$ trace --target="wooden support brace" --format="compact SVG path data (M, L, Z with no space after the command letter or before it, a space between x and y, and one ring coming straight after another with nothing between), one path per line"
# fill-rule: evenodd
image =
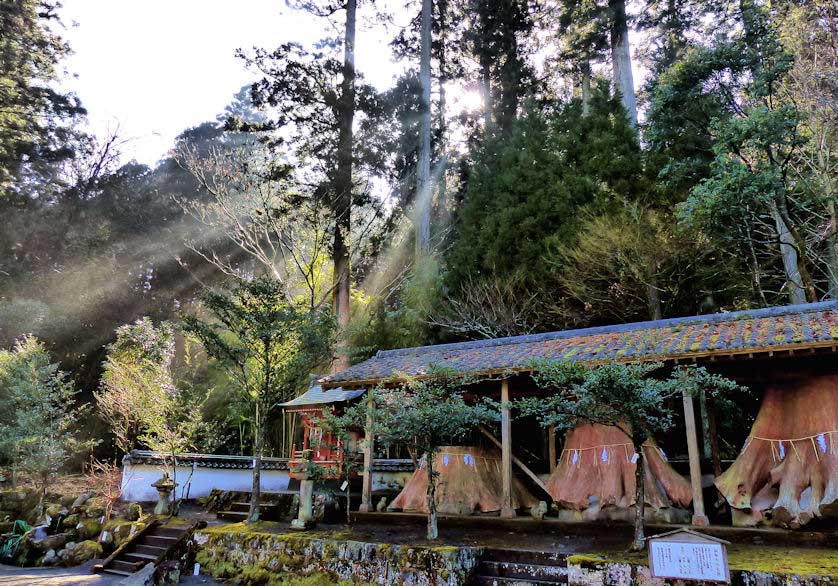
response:
M512 462L530 478L535 484L541 488L548 494L550 494L546 486L539 476L536 474L519 459L515 456L511 455ZM481 426L480 431L493 443L498 447L502 449L502 443L487 429Z
M557 466L557 453L556 436L555 427L551 425L548 428L548 447L549 469L550 475L554 472Z

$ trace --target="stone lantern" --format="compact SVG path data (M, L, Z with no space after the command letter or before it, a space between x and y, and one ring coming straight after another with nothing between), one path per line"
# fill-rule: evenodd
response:
M167 472L162 477L150 485L158 491L158 501L154 510L155 515L167 516L172 515L173 511L171 495L177 485L169 476Z

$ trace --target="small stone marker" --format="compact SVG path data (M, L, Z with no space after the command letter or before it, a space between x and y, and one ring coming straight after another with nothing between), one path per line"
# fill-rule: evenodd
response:
M730 583L730 576L725 546L727 541L686 529L680 529L648 538L649 562L652 577L659 578L725 583Z

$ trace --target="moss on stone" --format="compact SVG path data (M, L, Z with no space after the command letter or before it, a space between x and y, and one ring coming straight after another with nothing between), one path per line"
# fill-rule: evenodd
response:
M744 545L733 544L727 547L729 565L731 569L802 575L816 575L838 577L838 550L832 549L823 549L788 547Z
M838 579L838 550L830 549L740 544L731 544L727 546L728 564L732 571L756 571L776 574L829 576ZM621 552L578 554L568 556L567 563L583 566L604 562L625 563L641 566L648 566L648 553L644 552Z
M240 584L283 584L305 586L318 586L322 584L346 584L358 582L341 582L340 577L352 576L353 580L370 580L387 572L396 583L422 576L421 580L431 578L434 583L453 583L466 575L475 562L478 549L464 548L469 552L463 555L463 548L448 545L412 546L383 543L368 543L343 537L358 537L350 531L288 532L283 525L276 523L264 523L252 524L238 523L207 528L196 533L199 550L196 560L206 572L222 580L230 580ZM289 575L295 576L294 581L289 581Z
M600 555L592 554L575 554L567 557L567 565L576 565L585 566L606 561L606 558Z

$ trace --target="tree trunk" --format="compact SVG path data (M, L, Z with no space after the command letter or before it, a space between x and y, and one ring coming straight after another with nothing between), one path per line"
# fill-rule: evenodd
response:
M429 450L426 454L426 464L428 473L427 496L426 495L428 512L427 523L427 534L426 536L428 540L434 540L438 538L438 529L436 500L436 480L433 465L435 454Z
M43 516L45 509L45 502L47 493L49 473L41 473L41 489L39 493L39 499L37 507L38 516Z
M770 212L775 224L779 244L779 248L783 264L790 301L793 304L806 303L806 293L803 287L803 280L799 268L798 251L789 227L781 215L777 202L772 199L769 204Z
M260 419L261 414L257 403L253 469L251 498L248 519L248 523L255 523L259 521L260 517L261 482L261 470L265 431L263 423Z
M339 116L339 129L336 172L332 205L335 227L333 247L333 307L341 333L345 335L350 317L350 257L348 241L351 229L351 215L353 184L352 172L353 158L353 126L355 106L355 71L354 56L357 0L346 0L346 22L344 40L344 57ZM346 341L342 339L338 344L336 355L333 360L331 369L333 373L346 369L350 365Z
M589 115L590 111L591 91L591 67L589 61L586 60L581 63L581 91L582 111L582 115L585 116Z
M172 445L172 478L173 485L172 493L173 497L171 503L170 516L177 516L178 512L177 481L176 470L177 464L175 447L176 446Z
M421 86L420 121L420 144L417 168L417 191L414 204L415 224L415 255L417 260L428 255L430 248L430 226L432 191L430 171L431 145L431 34L432 0L422 0L421 30L420 79Z
M447 0L438 0L440 28L439 50L437 57L439 64L439 76L438 80L439 92L439 100L437 116L438 134L438 143L437 147L439 172L437 208L438 212L436 220L440 226L444 226L447 221L447 205L446 200L447 196L446 183L447 156L446 151L447 127L446 114L447 100L445 84L448 80L446 62L446 34Z
M346 486L346 511L346 519L347 525L351 525L351 484L350 480L351 474L348 473L345 478Z
M643 441L634 441L637 458L635 473L635 506L634 539L631 549L634 551L641 551L645 549L645 487L644 476L645 472L643 446Z
M658 320L662 319L662 310L659 291L654 274L647 285L647 300L650 320Z
M713 464L714 476L718 477L722 474L721 457L718 442L718 434L713 397L707 397L707 413L708 431L710 442L711 459Z
M480 59L481 77L481 90L483 101L484 133L488 133L492 123L492 107L491 84L491 79L490 70L491 64L487 56L481 55Z
M759 412L743 448L735 461L714 483L732 508L734 525L766 525L796 529L818 518L827 524L838 519L838 410L838 374L821 374L770 383L765 390Z
M631 125L637 127L637 106L632 73L630 49L625 0L609 0L609 6L612 13L611 32L610 30L613 74L615 89L621 93L621 100Z

